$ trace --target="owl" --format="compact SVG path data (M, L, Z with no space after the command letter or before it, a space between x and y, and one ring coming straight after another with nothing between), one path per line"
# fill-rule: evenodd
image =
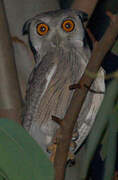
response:
M66 10L59 10L42 13L28 20L24 25L23 29L23 33L28 35L29 43L34 56L35 61L35 65L30 75L28 82L26 94L26 102L24 115L23 122L24 127L29 133L39 144L46 153L46 151L48 146L53 143L53 140L58 129L59 129L59 125L52 120L52 115L63 119L72 98L73 92L69 90L69 86L78 82L84 72L91 55L91 51L86 37L86 32L83 24L87 19L87 14L83 12L75 10L68 9ZM96 94L89 91L83 105L80 113L78 116L77 122L73 131L72 143L74 141L74 147L69 150L74 154L77 152L87 137L92 127L98 110L103 98L103 94ZM104 91L104 73L102 68L99 73L100 75L93 83L91 88L97 91Z

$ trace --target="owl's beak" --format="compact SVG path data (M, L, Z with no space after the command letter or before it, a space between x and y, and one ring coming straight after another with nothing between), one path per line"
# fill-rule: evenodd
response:
M52 47L58 47L60 45L61 39L60 35L58 34L57 34L53 36L52 41L51 43Z

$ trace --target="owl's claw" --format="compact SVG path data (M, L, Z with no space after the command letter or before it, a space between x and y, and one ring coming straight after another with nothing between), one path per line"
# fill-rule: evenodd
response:
M67 165L70 167L72 167L75 163L75 155L71 152L69 152L68 155Z
M50 145L47 147L47 152L51 153L50 158L50 160L53 164L54 162L55 157L57 146L57 144L55 143Z
M78 131L76 130L77 131L73 132L72 139L72 141L76 141L78 139L79 135Z
M53 151L54 145L55 144L50 144L52 145L48 145L47 150L48 153L51 153Z
M70 158L67 162L68 167L73 167L71 166L75 165L75 158L74 160L70 160Z
M72 139L69 150L70 152L74 152L74 151L77 146L76 141L75 143Z

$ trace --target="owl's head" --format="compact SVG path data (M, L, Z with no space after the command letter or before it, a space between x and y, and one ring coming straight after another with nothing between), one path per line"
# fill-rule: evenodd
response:
M52 11L40 14L28 20L24 25L23 30L23 34L28 34L29 40L30 45L34 55L43 57L42 56L46 53L45 52L52 48L62 47L66 48L67 47L71 48L71 46L76 46L81 47L85 44L84 43L85 34L83 26L83 22L87 20L87 14L81 11L72 10L68 9L70 10L60 10Z

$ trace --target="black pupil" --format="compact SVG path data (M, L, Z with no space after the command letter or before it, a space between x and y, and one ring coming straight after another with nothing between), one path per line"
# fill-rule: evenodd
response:
M46 29L43 25L40 29L41 32L45 32Z
M71 28L71 24L70 23L66 23L65 27L68 29Z

